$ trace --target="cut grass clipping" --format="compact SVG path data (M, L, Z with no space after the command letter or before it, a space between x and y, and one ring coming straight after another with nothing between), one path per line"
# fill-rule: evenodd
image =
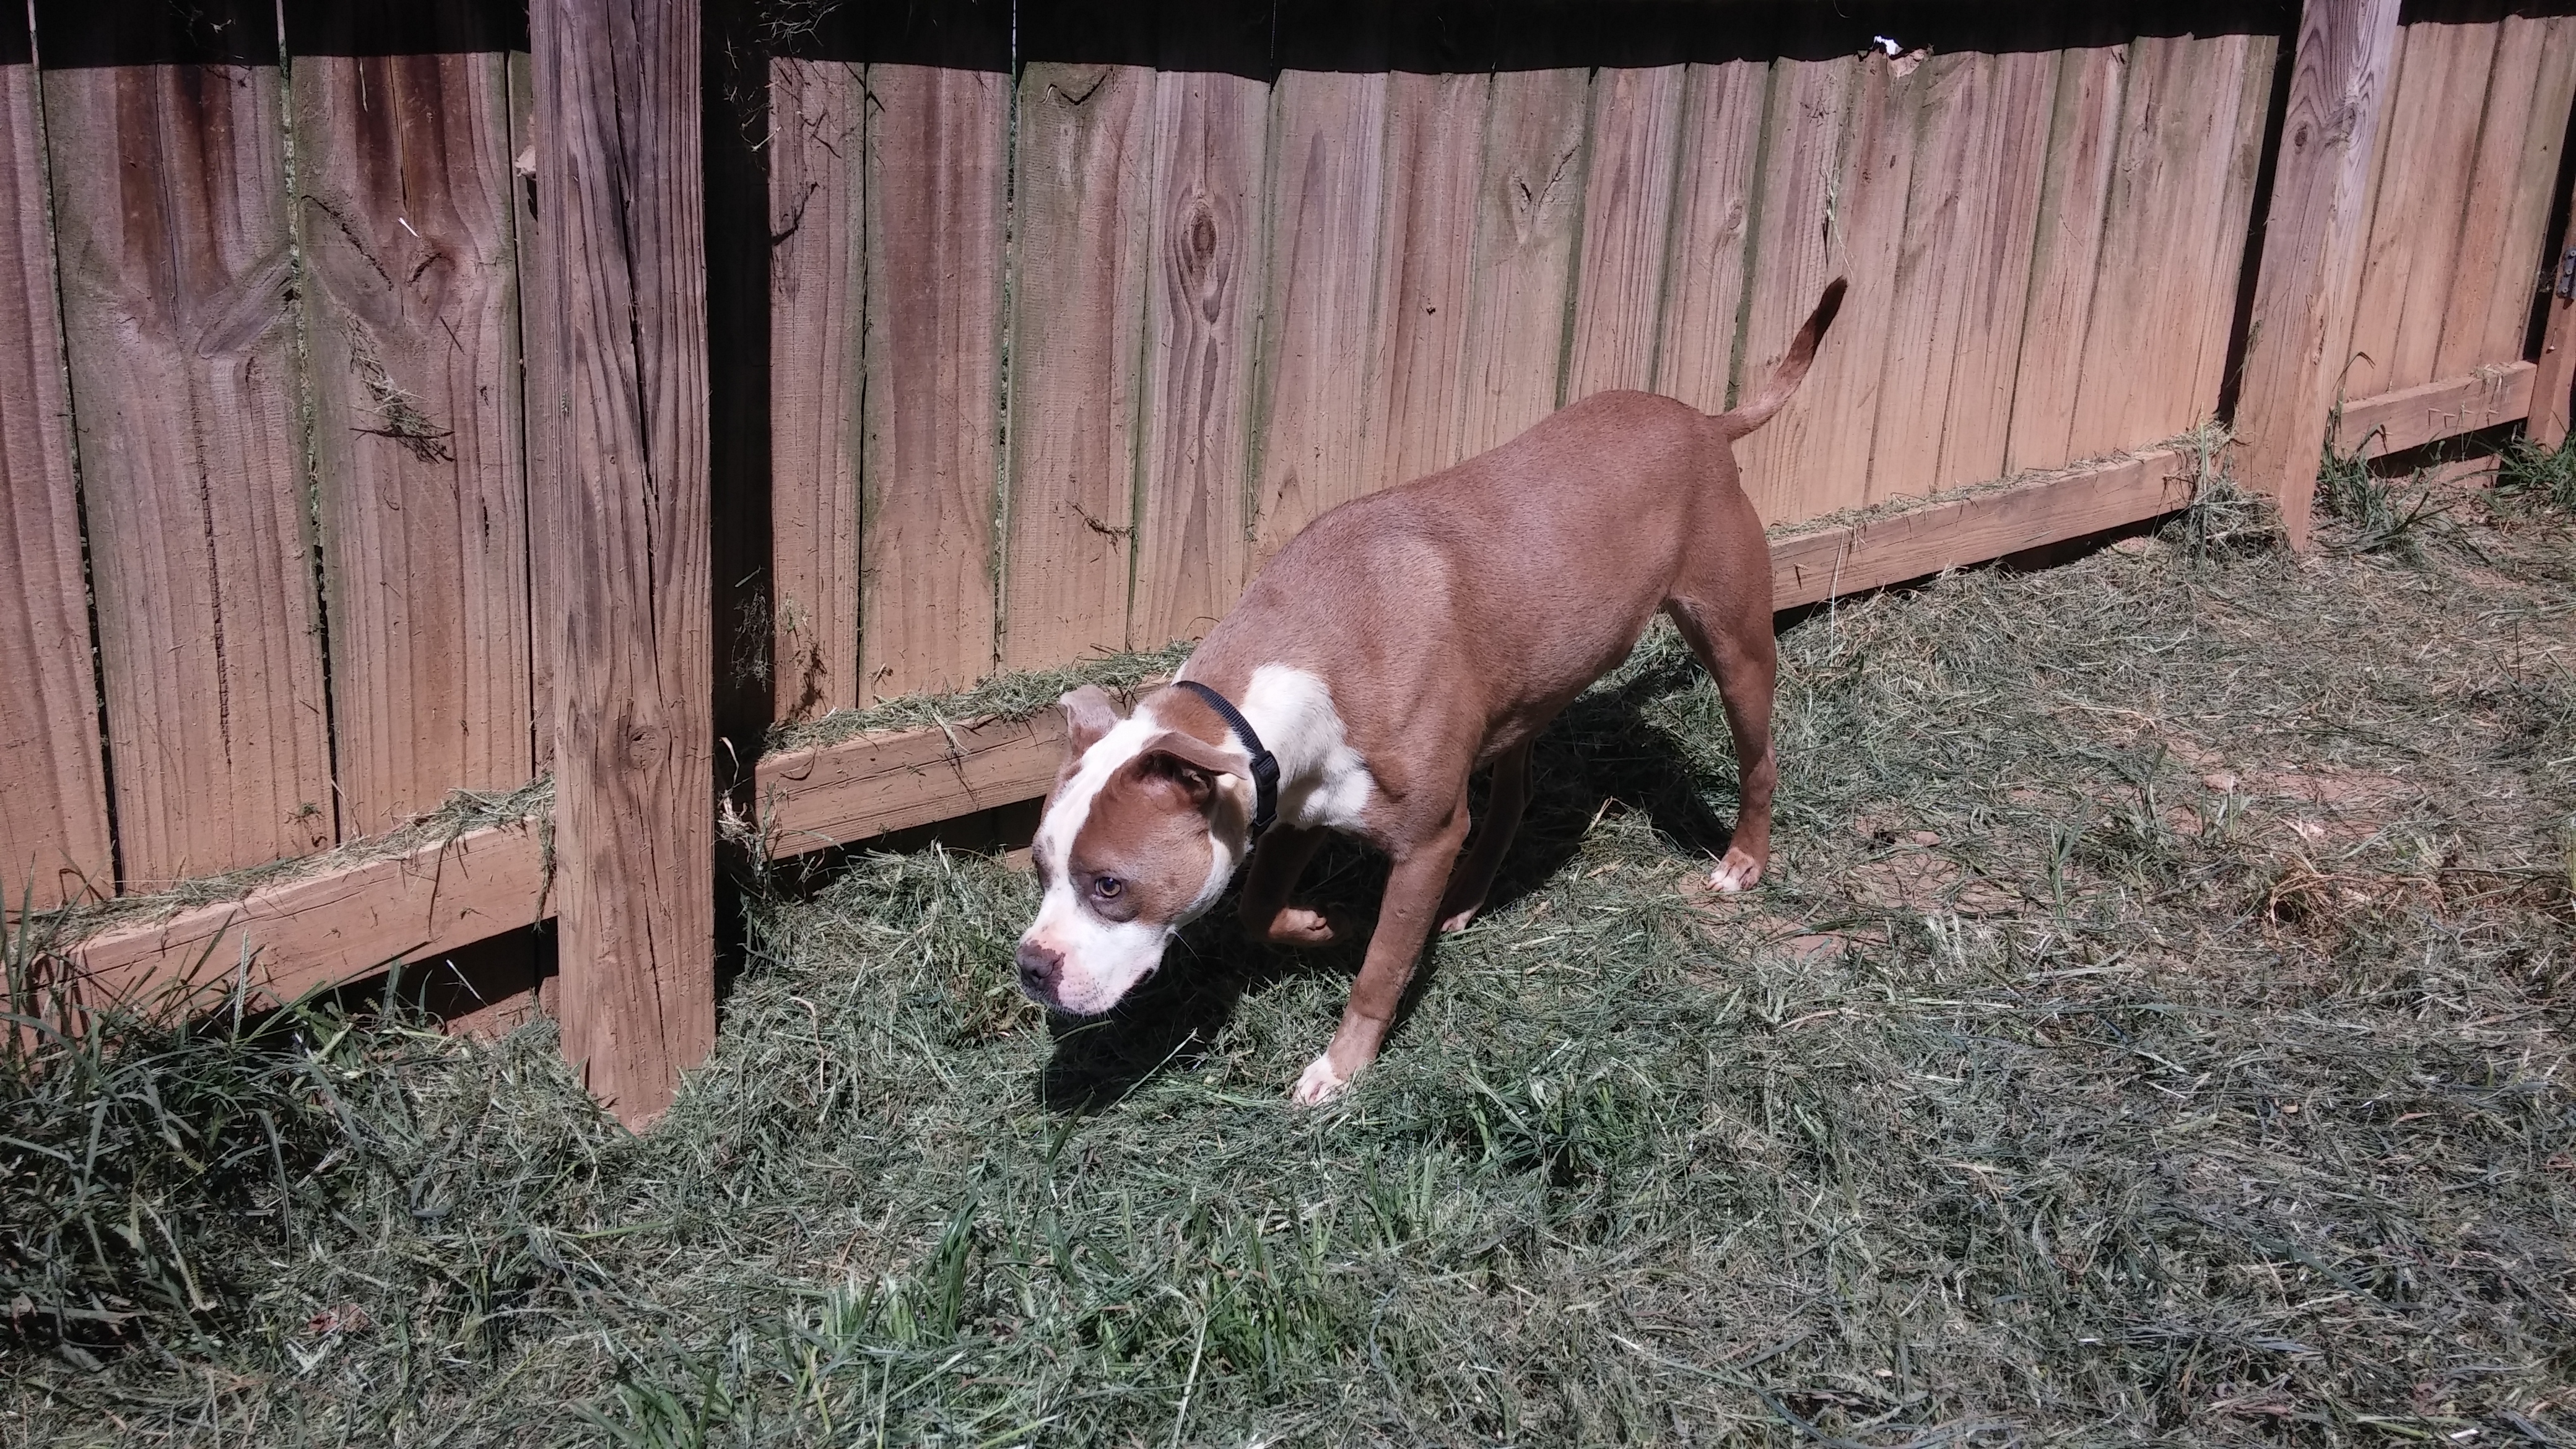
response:
M2409 551L2343 551L2370 525L2328 519L2326 552L2305 561L2229 544L2244 521L2215 518L2039 575L1986 570L1811 615L1784 635L1782 834L1773 877L1742 900L1689 897L1734 800L1717 698L1666 631L1545 737L1528 821L1491 916L1438 948L1410 1014L1346 1104L1300 1113L1282 1093L1333 1026L1354 960L1255 951L1215 918L1114 1018L1052 1026L1015 997L1007 957L1033 888L991 858L869 857L809 896L759 899L717 1052L649 1140L626 1137L574 1087L542 1022L494 1044L313 1008L63 1040L33 1030L41 993L21 992L0 1086L1 1433L14 1442L740 1445L1744 1442L1914 1445L1979 1440L2576 1442L2576 981L2576 566L2562 518L2461 504ZM1322 892L1364 904L1380 869L1347 852L1319 866Z

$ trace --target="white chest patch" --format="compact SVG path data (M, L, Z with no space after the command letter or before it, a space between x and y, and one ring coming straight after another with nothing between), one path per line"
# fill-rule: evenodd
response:
M1363 758L1348 744L1344 723L1324 682L1310 671L1275 664L1258 667L1239 706L1281 766L1279 819L1299 828L1356 829L1376 785Z

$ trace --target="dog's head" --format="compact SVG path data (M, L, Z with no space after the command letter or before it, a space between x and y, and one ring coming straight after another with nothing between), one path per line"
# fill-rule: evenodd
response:
M1078 1016L1102 1013L1157 967L1171 936L1214 904L1230 879L1246 839L1248 761L1238 745L1210 741L1158 722L1150 703L1128 718L1102 689L1088 685L1060 700L1067 726L1067 755L1033 841L1033 861L1044 893L1038 917L1019 942L1016 958L1022 988L1034 1001Z

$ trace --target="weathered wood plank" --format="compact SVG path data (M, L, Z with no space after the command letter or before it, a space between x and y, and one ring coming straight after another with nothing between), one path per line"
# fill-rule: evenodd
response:
M26 59L24 14L0 17L0 415L9 421L0 430L0 681L0 776L12 783L0 792L0 912L116 893L91 643L53 243L49 225L36 73Z
M2426 23L2402 26L2397 84L2386 111L2387 144L2372 209L2343 388L2349 397L2371 396L2431 381L2460 245L2468 187L2498 34L2496 25Z
M1011 326L1010 471L1003 580L1002 663L1008 669L1046 667L1126 644L1148 248L1155 76L1140 67L1048 63L1028 64L1020 81L1014 210L1016 233Z
M563 1049L594 1093L630 1124L654 1119L675 1096L679 1072L703 1058L714 1033L713 676L703 179L700 128L700 16L692 0L539 0L533 11L540 267L550 274L549 356L561 369L531 392L559 410L554 477L539 480L537 547L549 552L563 607L556 620L555 892L559 918Z
M2235 473L2247 486L2277 499L2292 546L2304 546L2321 448L2331 410L2340 390L2370 203L2368 184L2378 131L2388 99L2398 0L2307 0L2290 63L2294 65L2253 308L2262 322L2248 342L2235 427L2239 447Z
M2192 498L2194 463L2177 451L2160 449L2084 467L1960 499L1923 505L1849 525L1776 539L1772 548L1774 604L1780 610L1816 603L2148 519L2184 506Z
M1560 405L1605 390L1654 388L1677 188L1687 67L1674 65L1648 69L1603 69L1594 80L1589 148L1580 214L1580 262ZM1693 255L1679 265L1707 267L1709 258Z
M1888 350L1893 341L1895 283L1926 71L1909 60L1901 67L1874 51L1856 60L1780 62L1767 124L1771 151L1752 266L1753 296L1736 384L1739 397L1751 394L1770 375L1828 279L1847 276L1852 292L1794 407L1738 446L1746 487L1765 522L1788 523L1864 504L1873 496L1869 465Z
M121 851L129 889L314 851L336 835L295 389L280 79L273 63L82 67L44 73L71 383L87 511ZM246 5L232 23L275 35L270 9Z
M1957 333L1946 408L1940 427L1939 457L1928 487L1946 489L2005 476L2016 379L2031 285L2040 191L2049 156L2047 144L2058 76L2057 56L2027 51L1993 57L1987 108L1976 133L1971 165L1976 178L1971 239L1961 286L1966 299Z
M1135 649L1203 635L1232 603L1249 576L1253 507L1251 415L1253 362L1262 303L1261 201L1265 180L1268 86L1259 81L1223 74L1165 72L1156 77L1147 300L1144 417L1135 539L1136 572L1125 641Z
M779 753L762 759L758 772L758 822L774 858L856 841L1038 796L1051 789L1062 761L1064 733L1060 714L1050 709L1024 721L985 720L938 728L880 732L828 746Z
M1761 62L1739 61L1689 67L1677 162L1677 192L1654 388L1714 414L1730 406L1745 293L1749 224L1771 67Z
M2257 158L2246 138L2260 137L2270 41L2240 37L2143 37L2132 43L2113 180L2068 453L2076 457L2093 456L2173 436L2213 413L2243 247L2242 223Z
M770 298L772 499L771 590L774 708L782 722L861 704L861 320L864 279L861 203L866 128L872 118L862 67L845 61L779 57L770 60Z
M537 486L554 476L554 439L560 427L560 397L545 388L545 380L561 375L550 354L551 338L541 320L554 316L550 276L538 264L539 221L536 210L533 58L525 51L513 51L508 58L514 242L520 315L520 387L532 545L529 552L531 755L537 774L552 771L554 745L554 630L544 622L558 617L563 603L549 571L551 550L535 546L532 531L543 522L534 503Z
M2533 408L2536 365L2518 361L2465 376L2436 381L2344 404L2332 440L2338 451L2372 457L2406 450L2434 441L2526 418Z
M1466 457L1463 403L1467 362L1466 339L1478 223L1479 169L1491 76L1396 74L1389 76L1385 210L1379 294L1392 302L1381 314L1390 354L1385 410L1372 420L1372 483L1382 487L1445 468Z
M2457 377L2479 366L2507 363L2521 356L2534 290L2542 281L2546 224L2571 100L2576 98L2576 17L2505 17L2501 24L2485 116L2468 182L2467 208L2461 231L2458 270L2432 371L2436 377Z
M193 908L161 921L107 928L68 951L78 998L95 1006L188 982L219 992L241 980L283 1002L314 990L359 980L395 964L454 950L536 921L548 914L544 842L533 822L514 822L262 888L239 900Z
M529 602L506 56L472 51L385 57L348 55L334 24L287 36L295 58L289 110L299 158L295 219L308 279L302 289L330 638L337 772L344 832L370 835L460 789L509 789L530 777Z
M860 693L865 700L963 688L993 671L995 655L994 538L1000 456L1000 358L1010 86L1005 75L982 71L878 63L869 67L865 333L865 520L860 577Z
M1370 427L1384 423L1390 324L1377 290L1381 233L1388 211L1385 163L1389 76L1290 71L1274 85L1274 181L1266 221L1268 254L1256 414L1258 463L1256 568L1321 512L1388 482L1367 449Z
M1591 75L1582 69L1503 72L1494 76L1476 204L1476 248L1472 264L1460 445L1462 458L1499 445L1550 414L1557 405L1584 197L1585 131Z
M2062 52L2034 245L2032 279L2016 371L2005 472L2057 467L2076 460L2071 434L2094 302L2128 68L2125 48L2099 47Z

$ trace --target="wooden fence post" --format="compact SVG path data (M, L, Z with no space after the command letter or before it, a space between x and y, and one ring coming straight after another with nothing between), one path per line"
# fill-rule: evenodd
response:
M537 257L546 309L529 324L547 335L530 353L552 365L528 381L531 420L546 431L548 473L533 479L536 552L560 602L542 626L554 632L555 847L563 1048L594 1094L632 1127L655 1120L674 1098L679 1072L703 1059L714 1035L713 759L707 339L699 0L536 0L531 13L537 179Z
M2306 548L2317 471L2348 348L2368 217L2374 144L2390 92L2399 0L2304 0L2297 33L2290 90L2264 238L2235 423L2235 474L2241 485L2276 499L2291 548Z
M2527 438L2545 448L2555 449L2567 440L2576 399L2571 399L2571 375L2576 373L2576 227L2572 227L2559 252L2548 259L2546 315L2541 351L2536 365L2530 408L2525 429Z

